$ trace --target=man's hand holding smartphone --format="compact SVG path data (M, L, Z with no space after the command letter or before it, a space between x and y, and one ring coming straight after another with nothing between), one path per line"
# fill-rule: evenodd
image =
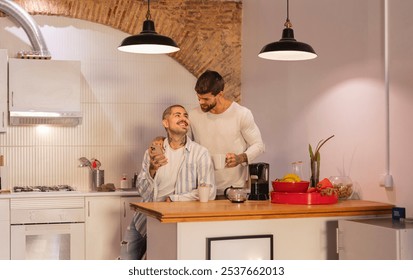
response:
M150 173L152 177L154 177L158 168L168 163L167 159L164 154L163 143L164 137L157 137L152 141L151 145L148 150L149 151L150 161Z

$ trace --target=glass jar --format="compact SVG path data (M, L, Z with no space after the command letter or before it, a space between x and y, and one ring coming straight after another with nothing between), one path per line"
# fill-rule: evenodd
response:
M299 180L304 180L303 175L303 162L301 161L295 161L297 162L292 162L292 174L298 175L297 176L301 179Z
M337 193L339 199L345 200L351 197L353 193L353 183L350 177L348 176L330 176L329 179Z

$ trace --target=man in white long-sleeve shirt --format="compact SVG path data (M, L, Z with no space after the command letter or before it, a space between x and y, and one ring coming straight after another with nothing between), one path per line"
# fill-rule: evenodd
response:
M138 175L136 186L144 202L155 201L186 201L199 199L197 187L204 184L211 185L209 199L211 200L215 199L216 191L214 177L213 166L209 152L206 148L191 140L187 135L189 128L188 114L183 106L179 105L174 105L167 108L163 113L162 122L167 132L167 138L154 141L151 146L145 153L140 174ZM146 250L146 215L136 212L121 245L121 259L142 259Z
M208 149L211 155L220 154L226 154L225 168L215 170L215 180L217 188L217 195L222 195L225 189L231 186L239 188L245 187L248 179L248 164L264 152L265 148L260 131L254 120L253 116L250 110L243 106L226 98L223 92L225 83L222 77L218 72L207 70L198 79L195 88L200 106L195 108L189 112L192 133L194 140Z

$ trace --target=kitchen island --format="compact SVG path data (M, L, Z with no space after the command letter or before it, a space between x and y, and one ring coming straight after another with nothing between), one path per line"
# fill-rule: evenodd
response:
M347 200L329 205L298 205L276 204L265 201L249 201L239 204L230 202L226 200L218 200L201 203L197 201L187 202L169 202L131 203L132 208L145 214L149 217L147 226L148 234L148 259L222 259L234 256L239 259L244 258L243 254L247 254L245 258L258 258L270 256L275 259L338 259L336 244L336 232L338 220L391 216L392 204L359 200ZM268 237L271 248L261 241ZM248 257L248 252L254 245L262 249L253 249ZM232 248L230 254L226 248Z

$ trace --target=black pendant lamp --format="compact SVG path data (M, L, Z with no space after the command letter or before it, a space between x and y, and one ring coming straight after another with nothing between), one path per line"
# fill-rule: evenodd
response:
M284 23L285 28L282 33L282 37L279 41L268 44L262 48L258 56L265 59L274 60L290 61L305 60L313 59L317 57L317 55L311 46L303 42L299 42L294 38L294 34L291 23L289 19L289 0L287 0L287 18L285 24Z
M150 9L150 0L146 0L148 1L148 8L146 16L146 19L143 23L143 31L139 34L130 36L124 39L121 44L118 48L118 50L126 52L134 53L149 54L164 54L176 52L180 49L174 41L169 37L158 34L155 30L155 26L154 21L151 20Z

